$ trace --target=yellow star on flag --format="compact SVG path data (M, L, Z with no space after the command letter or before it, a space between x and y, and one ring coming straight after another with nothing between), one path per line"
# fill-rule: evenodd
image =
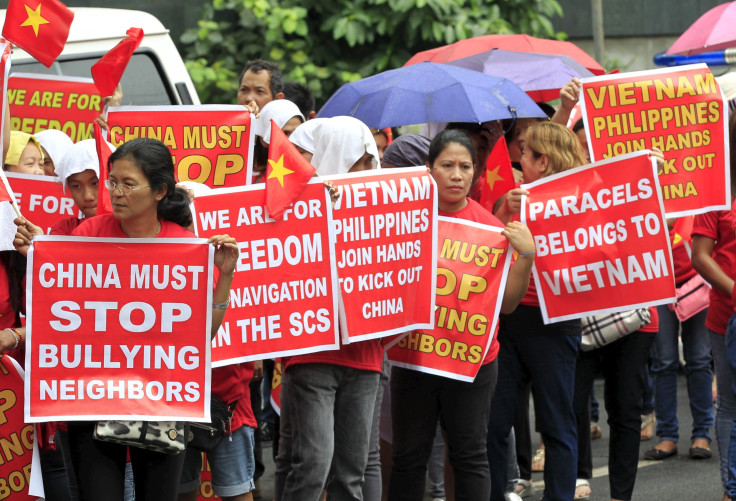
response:
M47 24L50 22L41 16L41 4L41 2L34 11L27 5L24 6L29 17L19 26L31 26L37 38L39 29L40 24Z
M492 170L486 169L486 181L492 191L496 181L502 181L505 179L499 175L498 172L500 168L500 165L498 165Z
M283 166L283 161L284 157L283 153L280 158L275 162L270 159L268 161L272 168L272 169L267 178L268 179L277 178L282 188L284 187L284 180L283 180L285 176L295 172Z

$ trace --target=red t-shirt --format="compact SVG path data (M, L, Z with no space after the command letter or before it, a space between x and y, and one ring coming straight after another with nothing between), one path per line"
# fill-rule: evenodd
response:
M728 276L732 277L736 276L736 237L734 233L734 226L736 219L733 212L729 210L723 211L714 211L695 216L692 234L706 237L715 241L713 259ZM725 335L728 321L732 313L732 298L714 287L710 291L710 303L705 324L712 331Z
M212 370L212 393L227 403L238 401L233 417L232 426L233 431L245 424L256 428L256 423L250 403L250 395L249 384L253 374L253 364L235 364ZM73 236L101 237L114 238L126 238L119 220L115 218L113 214L105 214L87 219L72 232ZM193 238L194 234L186 228L167 220L161 220L161 229L156 238Z
M65 218L58 221L51 229L49 234L52 235L66 235L64 236L72 235L73 231L86 219L81 219L75 216L70 216Z
M463 219L491 226L503 228L506 227L501 221L475 201L467 197L468 204L461 210L454 212L446 212L439 210L438 215L446 217L451 217ZM484 359L482 365L488 364L496 359L499 350L498 333L499 324L496 321L496 328L493 334L492 342Z

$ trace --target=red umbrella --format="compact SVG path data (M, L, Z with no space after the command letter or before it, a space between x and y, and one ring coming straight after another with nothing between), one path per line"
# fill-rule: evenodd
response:
M442 63L470 56L496 48L510 51L523 52L531 52L545 54L565 55L572 58L596 75L601 75L605 73L604 68L585 52L571 42L536 38L528 35L518 34L516 35L486 35L458 41L450 45L421 52L413 56L404 66L426 61Z
M736 46L736 30L734 26L736 22L736 0L716 6L709 10L694 22L674 43L666 52L666 54L673 54L690 55L720 50Z

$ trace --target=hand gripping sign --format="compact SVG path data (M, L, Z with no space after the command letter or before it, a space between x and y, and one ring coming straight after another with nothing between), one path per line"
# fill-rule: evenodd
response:
M8 96L11 118L11 129L32 134L48 129L57 129L67 134L75 142L93 137L93 123L102 111L102 99L91 78L83 78L63 76L15 73L8 78Z
M659 181L667 217L675 217L731 208L728 138L728 109L724 105L724 98L713 75L704 64L665 69L608 75L583 79L583 89L580 97L591 160L596 161L623 154L657 147L664 152L665 164L659 171Z
M580 168L574 169L522 186L531 193L522 200L521 219L534 235L536 254L533 270L534 281L545 323L577 318L589 315L675 302L675 286L671 251L656 174L656 163L647 150L617 157Z
M110 130L109 141L116 147L134 138L145 137L159 139L170 149L174 163L177 182L193 181L205 184L213 188L244 186L251 182L253 154L254 134L250 112L241 105L206 105L202 106L126 106L109 108L108 123Z
M438 217L438 253L436 273L436 305L433 329L417 330L389 344L388 357L394 365L468 382L472 382L481 366L496 330L502 300L511 259L507 240L501 233L502 229L460 219Z
M326 177L337 187L340 194L334 208L337 262L341 292L341 331L344 342L348 343L393 335L416 329L432 327L435 266L437 197L435 184L425 167L358 172L346 175Z
M29 299L26 362L28 379L25 390L27 422L67 420L124 419L208 421L210 408L210 347L213 248L201 239L114 239L43 236L34 239L28 258L27 294Z
M338 349L337 310L338 292L333 243L331 206L327 192L321 182L314 178L279 221L270 218L265 208L265 184L209 191L196 197L194 201L196 234L204 237L225 232L238 241L240 253L233 280L227 317L213 341L213 367L260 359Z
M40 459L34 431L34 424L24 423L24 372L15 360L8 356L0 356L0 445L0 499L25 500L34 500L44 496L40 472Z

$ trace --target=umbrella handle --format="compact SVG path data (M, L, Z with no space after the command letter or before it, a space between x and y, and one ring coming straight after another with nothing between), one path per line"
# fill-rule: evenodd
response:
M517 121L517 113L516 108L510 105L508 105L508 109L512 117L511 118L512 120L510 125L508 129L504 130L504 135L508 134L511 130L512 131Z

